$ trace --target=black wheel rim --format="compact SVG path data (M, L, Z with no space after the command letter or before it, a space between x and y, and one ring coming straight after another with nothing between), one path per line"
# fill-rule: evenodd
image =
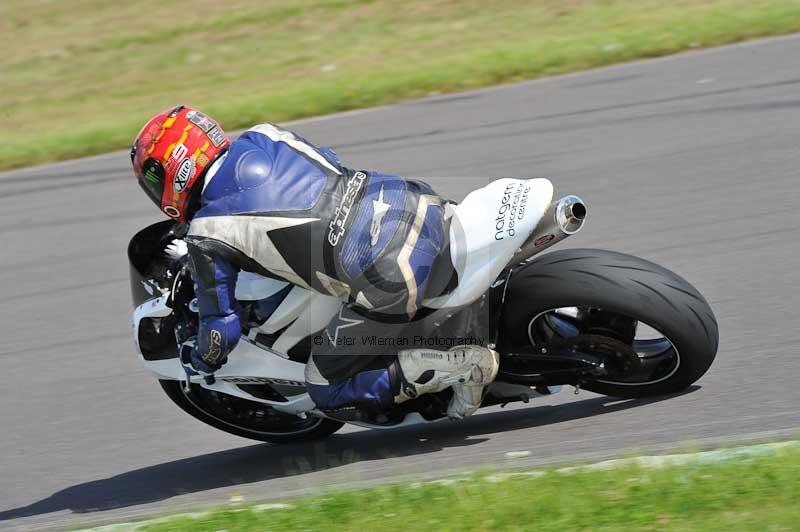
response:
M600 314L608 317L606 327L602 329L604 333L626 341L638 355L641 363L639 368L628 375L610 380L597 379L597 382L621 386L643 386L655 384L671 377L680 367L680 354L671 340L654 327L634 318L594 307L559 307L539 313L528 323L528 338L532 345L542 344L554 339L568 338L589 332L586 328L591 321L590 316ZM634 327L633 336L628 329L632 323Z

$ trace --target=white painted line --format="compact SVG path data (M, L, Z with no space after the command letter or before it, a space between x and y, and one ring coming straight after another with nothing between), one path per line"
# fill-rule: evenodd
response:
M785 442L771 443L701 452L663 455L646 456L608 460L591 464L557 469L557 473L567 474L581 472L618 469L624 467L634 465L646 469L662 469L667 467L680 466L690 464L716 464L726 462L773 455L777 449L800 447L800 441L789 441Z
M509 452L506 452L504 456L508 459L515 459L527 457L531 455L531 451L513 451Z
M276 510L283 509L292 509L296 507L290 504L278 503L269 503L267 504L261 504L253 506L251 510L258 511Z
M535 470L533 471L515 472L497 473L483 477L483 479L491 483L497 483L512 478L539 478L546 475L546 471Z

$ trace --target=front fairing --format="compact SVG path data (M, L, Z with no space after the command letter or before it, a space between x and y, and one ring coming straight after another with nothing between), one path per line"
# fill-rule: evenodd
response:
M134 310L133 318L134 338L141 354L146 361L154 361L170 359L177 357L177 345L174 331L178 319L172 309L171 295L176 273L183 258L183 252L175 244L186 233L186 226L170 220L166 220L151 225L140 231L131 239L128 248L131 293Z
M167 220L150 225L138 232L131 240L128 247L128 255L130 274L131 295L134 309L145 302L161 295L163 290L168 288L168 279L154 279L151 270L155 259L159 257L169 242L183 236L186 232L187 226L171 220Z

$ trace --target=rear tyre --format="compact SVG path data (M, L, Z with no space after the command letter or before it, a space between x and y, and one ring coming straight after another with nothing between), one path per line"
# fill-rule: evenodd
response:
M592 381L581 383L584 388L601 394L625 398L635 398L674 393L685 389L701 377L709 368L715 357L718 345L718 326L710 306L699 292L683 278L658 265L640 258L611 251L588 249L575 249L548 253L514 272L507 288L501 323L501 341L503 352L549 340L541 337L545 325L554 325L545 335L568 337L586 325L579 317L561 316L562 309L576 309L575 315L611 316L605 327L613 333L614 328L638 352L643 368L639 374L612 381ZM662 340L634 340L629 327L638 324L645 324L663 336ZM543 326L541 319L550 319Z
M203 422L220 430L242 437L272 443L285 443L315 440L329 436L341 428L343 423L324 418L310 416L306 419L276 411L266 404L208 390L199 385L193 384L189 393L185 393L182 382L171 380L160 380L161 387L170 399L188 414Z

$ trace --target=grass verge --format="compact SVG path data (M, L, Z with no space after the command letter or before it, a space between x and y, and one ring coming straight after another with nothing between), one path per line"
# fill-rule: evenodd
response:
M196 518L182 517L157 521L141 529L153 532L189 530L195 531L340 530L477 530L529 530L563 532L570 530L682 530L725 531L748 530L797 530L800 517L800 447L793 444L768 452L751 453L736 451L708 460L689 460L677 466L657 467L635 462L616 468L591 467L574 469L474 477L454 483L422 483L390 486L297 499L284 504L205 513Z
M289 2L274 0L195 0L189 4L175 0L141 0L125 3L89 0L79 2L6 0L0 4L0 33L4 53L0 55L0 169L97 153L128 146L141 124L156 112L179 101L195 105L218 117L226 128L236 128L267 120L280 121L387 103L432 94L525 79L763 36L800 31L800 0L448 0L300 0Z

